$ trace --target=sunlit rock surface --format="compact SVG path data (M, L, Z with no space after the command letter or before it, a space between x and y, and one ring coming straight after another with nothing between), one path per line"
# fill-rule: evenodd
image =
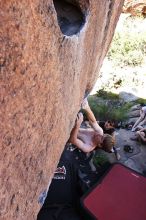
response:
M58 1L46 0L42 1L38 0L8 0L10 1L0 0L0 38L1 42L0 49L0 62L1 74L0 87L1 115L0 140L1 144L0 163L1 172L0 193L0 219L5 220L28 220L35 219L40 207L38 203L38 196L48 184L51 178L65 144L68 139L83 97L89 93L97 79L100 68L114 33L114 30L120 14L123 0L101 0L97 1L91 0L74 0Z

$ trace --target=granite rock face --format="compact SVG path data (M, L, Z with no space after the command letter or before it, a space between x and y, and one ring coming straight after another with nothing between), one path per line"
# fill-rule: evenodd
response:
M97 1L91 0L68 0L64 1L50 0L24 0L20 1L16 0L0 0L0 23L1 27L0 32L0 66L1 70L0 79L1 124L0 129L0 148L1 152L0 157L1 179L0 186L0 219L5 220L15 219L22 220L35 219L40 207L38 203L38 196L47 186L51 180L53 173L65 144L68 139L83 97L89 93L93 86L98 76L99 71L114 33L114 30L120 14L123 3L123 0L101 0Z

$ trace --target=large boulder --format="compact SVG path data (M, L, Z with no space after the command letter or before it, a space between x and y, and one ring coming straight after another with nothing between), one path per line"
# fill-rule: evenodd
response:
M131 111L128 113L128 117L131 118L139 117L140 115L140 110L134 110L136 111Z
M98 1L90 0L30 0L8 0L10 1L1 0L0 5L1 15L0 13L1 37L0 53L1 81L1 128L0 132L1 136L0 140L1 144L0 164L1 170L0 195L1 199L0 206L0 220L6 220L15 219L22 220L35 219L38 211L40 207L38 203L38 196L51 180L53 173L65 144L68 139L83 97L90 92L98 76L99 71L112 39L117 21L119 17L124 0L117 0L113 1L101 0Z
M119 94L119 97L125 102L130 102L135 101L139 98L133 94L133 93L121 91Z

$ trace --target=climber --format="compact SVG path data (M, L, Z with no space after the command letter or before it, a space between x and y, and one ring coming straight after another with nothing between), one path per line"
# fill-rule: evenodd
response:
M138 126L142 126L142 125L146 124L146 106L143 104L141 104L140 115L140 116L133 126L132 129L133 132L136 131L136 130Z
M135 133L134 137L129 138L132 140L136 140L140 141L144 144L146 144L146 128L143 128L141 129Z
M95 117L88 103L87 99L85 99L82 104L82 109L84 109L91 126L93 127L91 128L86 128L88 129L80 128L80 127L83 120L83 115L82 113L78 113L74 128L72 130L70 136L69 142L73 144L81 150L86 153L93 151L96 148L101 148L106 151L110 153L115 143L114 137L108 134L104 134L102 129L97 122Z

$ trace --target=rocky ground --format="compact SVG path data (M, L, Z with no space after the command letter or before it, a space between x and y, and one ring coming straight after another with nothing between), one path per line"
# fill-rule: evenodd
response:
M131 168L141 173L144 171L142 170L146 170L146 145L143 144L137 141L132 141L130 138L134 136L134 132L133 132L130 130L122 129L118 129L116 132L116 146L121 157L119 161L117 161L117 160L114 154L107 154L108 157L111 163L118 162L125 165L126 166ZM133 149L133 153L128 153L124 151L124 145L130 145Z
M105 153L111 163L119 162L120 163L124 164L124 165L133 169L141 173L145 170L146 170L146 143L145 145L138 141L134 141L129 138L133 137L135 132L132 132L132 131L125 128L119 128L121 129L116 129L115 135L116 137L116 145L117 151L120 156L120 161L119 159L118 161L113 152L112 154ZM131 107L128 114L129 117L126 123L135 123L135 122L139 117L139 112L140 105L135 105ZM133 148L133 152L131 153L129 153L125 152L124 147L126 145L128 145Z

